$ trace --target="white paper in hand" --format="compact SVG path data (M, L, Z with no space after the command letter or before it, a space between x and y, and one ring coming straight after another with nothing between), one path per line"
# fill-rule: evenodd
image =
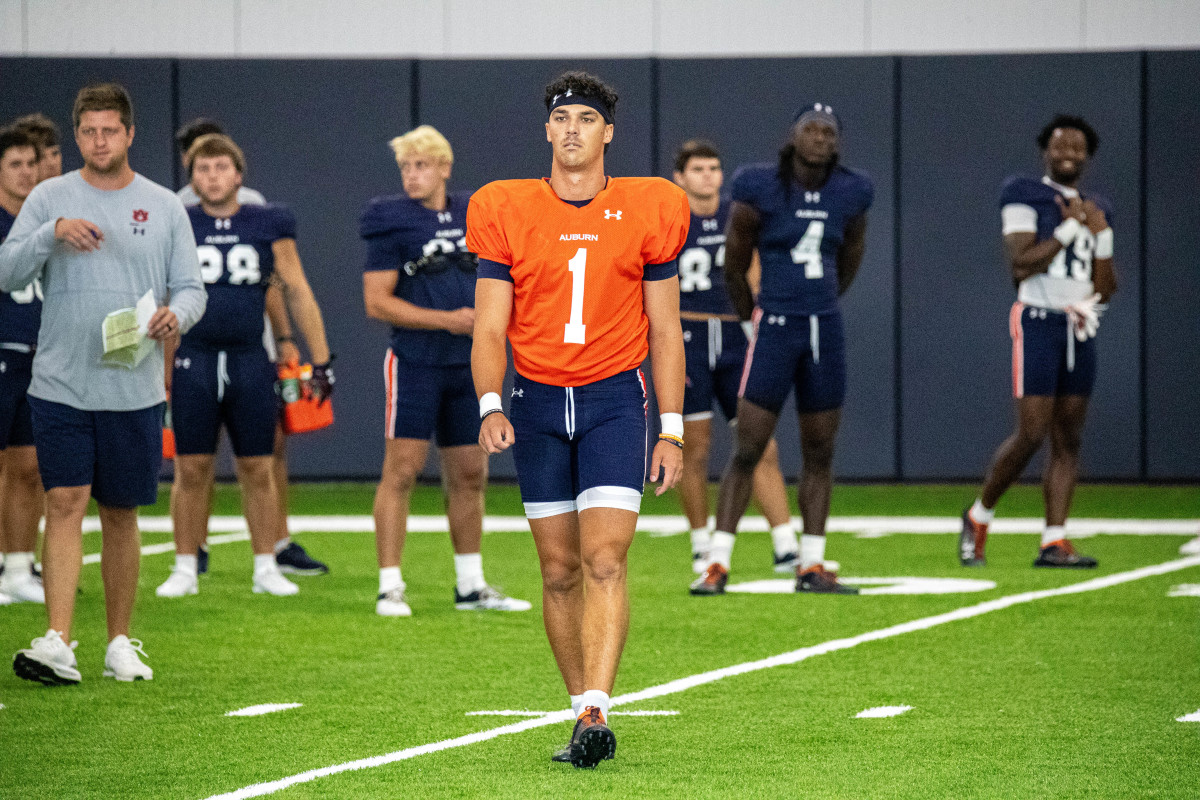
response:
M132 370L153 350L157 343L147 336L149 322L157 308L152 291L148 290L137 302L135 307L122 309L112 312L106 316L102 324L103 353L100 363L111 366L120 366Z

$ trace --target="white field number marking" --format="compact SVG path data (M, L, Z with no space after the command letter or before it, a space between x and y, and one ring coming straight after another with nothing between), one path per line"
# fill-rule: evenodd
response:
M884 706L868 708L856 714L856 718L885 718L894 717L913 709L913 707L908 705L900 705L898 706Z
M1180 584L1170 588L1168 595L1170 597L1200 597L1200 584Z
M224 716L231 717L246 717L259 716L267 714L291 709L301 707L302 703L284 703L280 704L260 704L228 712Z
M1200 722L1200 710L1177 718L1176 721L1181 722Z

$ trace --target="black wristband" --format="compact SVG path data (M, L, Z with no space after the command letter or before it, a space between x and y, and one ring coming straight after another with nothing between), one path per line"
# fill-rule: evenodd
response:
M496 413L504 413L502 408L492 408L483 413L481 417L481 422L485 419L490 415Z

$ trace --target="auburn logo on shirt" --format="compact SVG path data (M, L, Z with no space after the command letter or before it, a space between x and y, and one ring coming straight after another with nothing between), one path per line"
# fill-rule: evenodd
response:
M133 220L135 222L142 223L148 221L148 211L139 209L132 212Z

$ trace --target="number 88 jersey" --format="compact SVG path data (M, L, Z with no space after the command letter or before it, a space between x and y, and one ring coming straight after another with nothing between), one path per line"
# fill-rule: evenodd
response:
M188 207L188 212L197 244L197 253L208 296L207 306L203 317L183 338L184 343L217 349L262 347L265 296L274 268L273 243L283 239L295 239L296 223L293 212L284 206L272 205L242 205L236 213L227 218L211 217L199 206Z
M687 237L691 212L684 191L662 178L608 178L605 187L582 208L559 199L546 179L498 181L484 187L472 197L467 218L467 246L480 257L479 278L501 278L513 282L513 307L508 329L516 371L525 378L550 385L575 387L589 384L639 366L648 353L648 321L643 308L642 281L675 278L675 259Z
M735 313L727 291L724 274L725 230L731 202L722 198L715 215L707 217L691 214L688 238L678 258L680 287L680 309L684 311L716 315Z
M824 185L814 191L807 191L796 182L787 188L779 178L777 165L757 164L739 168L733 177L732 200L752 206L759 213L761 225L758 244L762 270L761 289L757 304L766 312L788 315L819 315L838 311L837 256L849 222L867 211L874 199L873 181L865 174L839 165L834 167Z

